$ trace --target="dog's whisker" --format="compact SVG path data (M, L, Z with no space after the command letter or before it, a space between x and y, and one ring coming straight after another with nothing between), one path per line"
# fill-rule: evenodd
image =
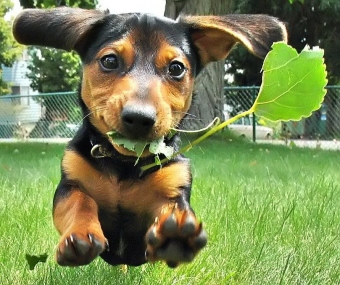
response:
M181 120L189 121L187 120L197 121L201 121L204 119L199 118L195 117L197 118L187 118L185 117Z
M95 106L97 107L90 108L91 113L92 112L100 110L104 110L107 109L107 106Z
M97 107L91 110L90 108L90 112L84 116L83 116L81 120L77 123L78 125L82 123L85 119L93 114L98 111L104 110L108 107L104 106L106 107Z
M196 117L196 115L186 112L176 111L175 111L172 113L179 114L184 114L182 115L187 116Z

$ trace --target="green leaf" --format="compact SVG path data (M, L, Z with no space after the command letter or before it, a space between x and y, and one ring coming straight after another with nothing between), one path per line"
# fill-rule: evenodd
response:
M327 73L323 58L323 50L319 49L310 50L305 48L299 55L296 50L283 42L273 44L272 50L268 54L263 65L263 82L261 86L259 94L252 108L257 116L262 116L270 120L275 121L280 120L284 121L293 120L300 120L301 118L310 116L313 111L319 109L326 93Z
M117 137L113 139L113 143L117 145L123 146L126 149L130 151L135 151L135 148L138 142L139 141L131 140L121 137Z
M137 142L135 146L135 149L134 150L138 157L140 157L144 151L145 147L146 149L147 143L145 142Z
M109 131L111 132L107 132L107 135L112 138L114 138L114 136L118 134L116 131Z
M116 132L112 131L107 133L107 135L111 138L113 143L117 145L122 146L126 149L128 150L136 153L136 157L135 165L137 164L146 147L148 143L143 141L134 140L128 139L122 136Z
M171 158L172 154L173 156L174 151L173 147L167 146L166 145L164 141L164 137L162 137L157 140L154 140L154 141L150 143L149 150L151 153L156 154L164 154L167 158Z
M46 262L48 256L46 253L38 256L27 254L25 256L27 262L30 270L34 270L35 267L39 262L44 263Z
M160 137L160 138L150 142L134 140L126 138L121 135L115 131L109 131L111 132L107 132L107 134L111 139L114 144L121 146L130 151L132 151L136 153L136 157L137 157L135 164L137 164L146 147L148 146L149 148L150 153L152 153L156 155L157 158L159 154L161 154L165 155L168 159L170 159L174 153L174 151L173 147L169 146L166 145L164 141L164 136Z

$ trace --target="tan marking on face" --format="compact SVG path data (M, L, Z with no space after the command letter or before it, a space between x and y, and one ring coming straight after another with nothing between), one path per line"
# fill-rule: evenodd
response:
M139 64L145 64L140 58L136 64L135 52L138 48L138 44L135 48L131 35L119 41L110 44L102 49L97 55L96 60L84 67L84 71L82 89L82 96L83 100L92 113L90 117L91 123L103 134L113 130L118 132L125 136L129 136L125 132L123 123L121 120L121 113L125 105L130 105L137 104L141 105L146 104L152 105L156 110L157 118L152 130L143 138L147 141L152 141L160 137L168 134L171 128L177 127L180 121L188 110L190 106L194 80L191 74L191 69L189 61L181 50L168 44L165 40L157 39L160 42L154 45L161 46L157 52L151 52L144 57L152 61L155 69L145 68ZM124 66L123 69L127 72L103 72L99 64L99 59L103 56L111 53L117 54ZM169 64L176 60L182 62L188 70L182 80L175 80L170 77L168 73ZM127 155L136 155L120 147L114 146L121 153ZM140 57L144 60L143 53Z
M114 211L119 204L126 209L138 214L147 213L154 213L159 211L163 206L169 204L170 200L180 196L182 192L181 188L189 184L191 179L190 174L189 167L186 162L174 163L163 168L148 175L144 179L118 181L117 177L105 175L96 170L82 157L74 151L68 150L65 154L62 165L68 179L72 180L79 184L82 191L89 196L99 205L109 210Z
M133 78L122 74L129 70L133 64L135 55L132 39L128 38L124 38L106 46L101 50L98 53L94 61L84 66L83 72L82 89L82 99L91 112L90 118L91 122L98 130L104 134L107 132L112 130L121 131L120 122L120 113L125 101L129 100L129 97L136 92L137 87ZM99 61L102 57L111 54L115 54L119 59L119 63L123 65L123 70L119 69L120 74L114 71L110 72L105 72L101 69Z
M167 77L167 80L158 81L154 83L152 90L158 90L157 94L159 95L158 101L162 102L162 106L158 109L163 117L161 122L164 122L164 128L168 132L170 128L176 127L188 110L191 104L194 80L192 73L190 62L188 60L183 51L178 48L171 45L164 40L161 45L155 60L155 64L158 70L162 70ZM170 63L176 61L183 63L187 70L182 80L178 80L173 79L167 74ZM166 109L166 105L169 110L169 115L161 111Z

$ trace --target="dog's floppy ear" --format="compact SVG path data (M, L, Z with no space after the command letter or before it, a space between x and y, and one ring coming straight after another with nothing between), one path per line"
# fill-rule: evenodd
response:
M202 64L204 65L212 61L217 61L226 58L233 46L238 42L243 44L252 53L259 57L265 57L273 43L277 41L287 41L287 32L284 24L277 19L273 17L265 15L253 15L232 14L224 16L186 16L179 18L179 22L185 23L189 25L191 32L191 37L194 44L197 48Z
M105 17L106 13L98 10L88 10L77 8L73 8L61 7L63 8L43 9L25 9L17 16L13 24L13 34L15 38L19 43L27 45L37 45L62 49L69 51L72 50L77 50L77 46L95 23Z

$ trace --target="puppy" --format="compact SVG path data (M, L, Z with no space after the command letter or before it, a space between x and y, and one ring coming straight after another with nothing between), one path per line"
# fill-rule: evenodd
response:
M146 147L138 156L134 150L126 148L107 135L111 131L128 140L150 142L161 139L166 146L178 150L179 139L177 134L169 136L171 130L179 127L191 104L194 80L203 67L210 62L225 59L236 43L242 43L251 53L263 58L269 50L273 42L286 40L287 36L285 26L275 18L263 15L191 16L182 16L176 21L144 14L112 15L106 12L73 8L56 8L47 10L37 9L25 9L14 21L13 33L18 42L27 45L37 45L75 51L80 55L83 65L83 72L79 98L84 118L81 127L75 137L69 142L63 158L61 179L55 194L53 206L54 223L61 236L56 253L57 262L61 265L75 266L88 264L98 256L113 265L124 264L137 266L148 261L164 260L172 268L183 262L193 261L194 255L207 244L207 235L190 206L190 196L192 181L189 160L179 154L167 162L141 173L141 168L153 162L156 155L160 159L164 158L163 154L154 154Z

